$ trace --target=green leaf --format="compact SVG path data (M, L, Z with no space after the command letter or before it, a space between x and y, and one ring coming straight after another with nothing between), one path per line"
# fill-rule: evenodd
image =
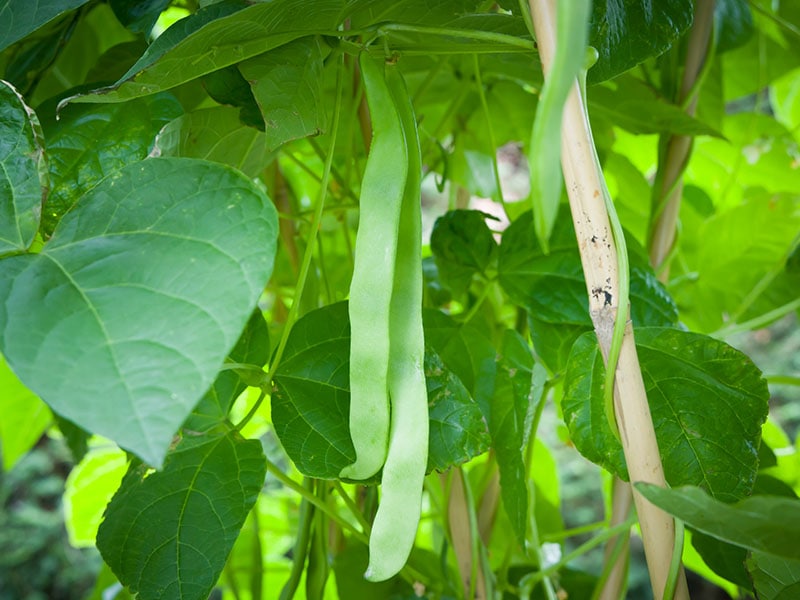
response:
M432 310L422 310L426 344L433 348L447 366L460 380L478 404L484 417L488 419L497 368L496 359L496 352L486 333L471 323L461 323L440 311Z
M481 4L480 0L450 0L446 2L431 3L426 0L399 0L389 3L379 0L356 0L351 3L353 7L352 25L355 29L377 23L396 21L407 23L423 23L427 25L449 25L461 15L476 11Z
M344 549L336 553L333 563L333 570L335 574L337 598L349 598L361 600L384 600L388 598L406 598L413 593L413 589L401 577L397 576L381 582L369 582L363 576L369 561L369 551L367 546L352 539L348 538Z
M754 198L729 210L713 216L704 222L699 229L691 234L694 239L703 241L687 248L681 255L685 271L692 274L692 278L680 278L670 289L681 308L681 317L694 329L702 331L714 331L723 325L726 318L732 317L738 321L748 306L744 304L765 275L783 270L789 252L800 229L800 205L793 194L772 194ZM775 295L776 302L760 304L760 309L765 312L795 298L797 289L790 286L784 293Z
M455 293L461 294L467 291L474 275L479 274L486 275L487 268L496 260L497 246L492 233L486 224L487 215L479 211L471 210L453 210L436 219L431 234L430 244L441 281Z
M262 191L240 174L219 165L188 159L151 159L122 168L85 194L76 207L66 215L40 254L9 257L0 263L0 347L19 378L56 411L89 431L104 435L154 465L160 465L172 436L211 384L221 363L238 338L270 275L276 247L277 213Z
M296 322L289 336L280 365L275 374L271 413L277 435L290 458L304 475L326 479L338 478L341 469L356 459L349 433L349 344L350 334L346 303L336 303L311 312ZM488 449L489 437L480 410L460 381L442 362L435 353L427 350L424 365L429 399L430 421L430 443L428 457L428 469L443 470L454 464L460 464Z
M127 458L124 452L116 448L105 446L91 449L77 466L71 470L66 482L63 499L65 523L71 544L76 547L93 547L105 508L119 487L127 468Z
M22 251L30 246L38 229L42 202L48 185L46 160L44 152L44 142L35 113L26 105L24 100L11 85L0 80L0 255Z
M8 472L20 458L31 449L40 438L52 420L52 415L47 406L32 392L23 385L11 370L2 355L0 355L0 411L4 418L0 419L0 445L2 449L3 469Z
M249 6L244 1L225 1L207 6L171 27L151 45L139 61L114 85L87 95L70 98L69 102L119 102L171 88L211 72L264 53L306 35L335 30L344 17L347 2L343 0L317 0L311 9L305 0L274 0Z
M60 218L75 205L84 194L106 176L126 165L140 161L146 157L159 130L167 123L181 114L182 110L176 99L167 93L149 98L140 99L124 104L100 106L70 106L65 109L53 129L46 130L47 150L49 156L52 187L44 208L43 227L46 234L52 233Z
M243 439L235 433L184 439L167 456L163 471L148 474L145 465L133 465L109 505L97 535L97 545L103 557L123 584L142 598L175 598L205 600L217 581L240 530L264 483L266 464L260 441Z
M88 451L91 434L83 428L62 416L53 412L54 423L63 436L65 442L71 453L73 460L77 463L81 461Z
M603 168L609 188L610 194L614 200L619 217L624 229L632 234L640 246L646 247L650 217L650 202L642 202L642 198L649 198L651 193L650 184L645 176L627 156L612 151L604 154Z
M751 576L755 590L760 600L792 600L800 596L800 560L790 560L762 552L753 552L747 560L747 566Z
M776 79L797 68L797 56L800 49L800 38L794 33L789 33L790 28L795 29L800 21L796 6L792 3L781 3L773 8L770 4L759 5L759 14L757 34L752 36L742 45L721 55L722 79L725 101L740 99L767 87ZM752 117L758 113L750 112L740 115ZM770 23L771 19L776 19L776 23ZM753 73L758 73L758 77L753 77ZM789 25L784 29L784 23ZM759 130L755 127L753 133Z
M248 80L265 123L265 131L268 150L272 151L289 141L309 136L319 135L325 127L325 98L322 87L323 79L323 48L317 36L299 39L242 63L238 66L244 77Z
M520 545L525 548L528 514L528 474L523 453L527 446L536 400L532 392L534 362L530 347L520 335L512 330L505 330L497 374L488 425L499 469L501 492L504 506Z
M589 39L589 44L598 50L599 58L596 64L589 70L587 79L590 84L610 79L652 57L658 56L668 49L691 26L693 19L693 2L689 0L668 0L656 3L646 3L639 0L624 0L617 2L593 2Z
M528 322L532 343L541 362L553 373L562 373L566 366L573 345L579 336L587 331L587 326L564 323L553 323L538 319L529 313Z
M85 4L89 0L6 0L0 8L0 50L1 51L61 15Z
M429 403L430 433L429 451L427 471L435 470L442 472L453 466L464 463L488 450L490 441L486 423L478 406L462 383L451 371L447 370L439 357L433 352L427 351L425 357L425 372Z
M770 102L777 120L783 125L791 130L796 130L800 124L800 69L795 69L769 86Z
M194 431L206 431L225 420L234 402L247 386L240 375L234 370L227 369L219 372L215 381L200 401L184 424L184 429ZM261 367L269 360L270 347L269 332L261 310L257 307L250 318L236 345L228 355L231 362Z
M691 527L725 541L751 550L763 552L779 557L800 561L800 546L796 542L800 533L800 500L769 496L752 496L731 505L713 498L700 488L691 486L668 489L638 481L635 486L649 501L682 520Z
M714 6L714 25L715 29L716 53L720 54L743 45L753 36L754 26L752 13L746 0L718 0Z
M203 159L228 165L238 169L250 176L256 176L272 158L267 152L265 134L242 123L237 109L225 106L211 108L197 110L186 114L172 121L163 128L156 138L154 152L164 156L178 156Z
M666 101L644 82L631 76L622 76L602 85L591 88L588 93L590 113L607 119L615 125L635 134L670 133L678 135L697 136L703 135L722 137L720 132L698 119L687 114L683 108Z
M699 334L664 328L640 328L635 330L637 349L666 478L670 485L699 485L721 500L733 501L749 494L756 479L761 428L767 416L769 392L760 372L745 354L718 340ZM572 441L584 456L626 479L627 473L621 447L609 428L604 411L602 387L604 372L594 333L586 333L576 342L568 362L562 406Z
M727 543L709 535L699 532L692 532L691 543L712 571L744 589L752 589L752 583L745 568L745 562L748 552L742 547Z
M264 121L249 83L244 77L237 66L230 66L205 75L202 79L203 86L211 97L220 104L233 106L239 108L239 119L242 124L264 131Z

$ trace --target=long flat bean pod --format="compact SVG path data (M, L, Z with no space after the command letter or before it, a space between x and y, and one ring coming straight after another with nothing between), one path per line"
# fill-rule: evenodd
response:
M349 311L351 330L350 363L350 386L351 394L349 420L350 431L356 453L356 461L342 470L340 476L352 479L365 479L377 473L385 462L389 432L388 370L390 345L390 328L389 319L400 213L408 170L408 159L402 126L384 77L383 70L367 53L362 53L359 60L365 92L372 120L372 140L363 178L359 203L359 224L356 239L353 275L350 288Z
M370 559L365 577L372 581L382 581L396 574L406 563L414 542L420 517L422 491L427 463L429 424L426 383L423 369L424 341L422 314L421 211L420 207L421 157L415 117L405 84L396 66L387 66L386 78L400 117L408 150L408 175L402 204L390 318L390 355L388 380L391 405L391 424L388 453L382 475L382 495L369 540Z

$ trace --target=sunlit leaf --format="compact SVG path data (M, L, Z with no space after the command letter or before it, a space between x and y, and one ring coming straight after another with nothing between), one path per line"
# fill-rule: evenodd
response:
M7 471L11 469L19 458L34 446L52 420L52 415L48 407L32 392L24 386L9 368L4 358L0 354L0 413L3 417L0 421L0 446L2 450L3 468Z
M123 451L113 447L97 447L89 451L82 461L71 470L66 482L63 499L65 523L71 544L76 547L93 547L102 518L107 505L119 487L127 468L128 459Z
M124 167L88 192L62 222L39 254L14 256L0 261L0 344L8 362L23 382L59 413L88 430L104 435L152 464L159 465L176 430L209 387L222 361L236 342L270 274L275 252L277 221L275 210L262 191L240 174L219 165L187 159L152 159Z

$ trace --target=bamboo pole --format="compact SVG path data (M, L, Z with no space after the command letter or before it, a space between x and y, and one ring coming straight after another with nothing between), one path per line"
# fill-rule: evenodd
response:
M683 173L691 153L693 137L681 135L670 135L666 143L666 150L660 169L660 185L656 190L656 201L652 209L658 211L650 242L650 258L652 266L658 269L668 257L674 243L683 187ZM707 57L714 16L714 0L704 0L696 4L693 23L688 42L686 60L678 100L680 104L686 104L685 111L690 117L695 115L698 99L696 84ZM666 264L660 274L660 280L667 281L669 271Z
M613 327L618 310L623 310L627 319L629 309L618 305L618 277L616 249L604 201L605 183L600 170L580 88L576 80L565 104L562 123L562 167L582 262L589 300L590 314L603 356L607 358L611 343ZM632 325L628 319L616 373L614 401L617 424L631 481L642 481L662 486L666 484L635 346ZM648 502L643 496L634 491L634 502L637 509L654 596L661 599L666 583L675 541L674 521L671 516ZM554 0L529 0L542 65L546 78L556 49L556 10ZM681 571L675 599L689 598L685 578Z

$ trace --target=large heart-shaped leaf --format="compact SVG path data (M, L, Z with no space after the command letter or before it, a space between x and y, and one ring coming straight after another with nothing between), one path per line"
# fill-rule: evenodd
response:
M108 507L97 536L97 545L104 559L122 583L141 598L173 598L205 600L217 581L247 515L255 503L265 478L266 464L260 441L242 439L236 432L206 437L190 437L183 439L167 457L164 471L147 475L145 465L135 466L129 471Z
M159 466L174 433L210 385L222 361L237 340L271 272L276 246L277 212L261 190L243 176L229 168L198 160L163 158L143 161L123 168L90 190L63 220L39 254L13 256L0 262L0 347L19 378L56 411L86 429L108 437L151 463Z
M0 256L6 253L23 251L29 247L37 231L43 196L43 190L46 186L47 175L43 141L37 117L13 87L4 81L0 81Z
M669 328L641 328L636 331L637 349L667 481L674 486L690 484L703 486L716 498L732 502L750 493L757 474L761 427L767 416L769 392L759 370L744 354L721 341L702 335ZM604 378L603 364L594 333L586 333L575 342L567 367L562 407L572 440L585 457L626 478L627 474L621 446L609 428L604 409L602 385Z
M234 402L247 386L240 375L230 368L220 372L212 385L194 409L183 426L183 430L198 431L207 431L225 420ZM264 365L269 359L270 346L268 328L261 311L257 308L248 322L237 343L228 356L232 362L259 367ZM259 377L258 372L253 372L254 376Z

